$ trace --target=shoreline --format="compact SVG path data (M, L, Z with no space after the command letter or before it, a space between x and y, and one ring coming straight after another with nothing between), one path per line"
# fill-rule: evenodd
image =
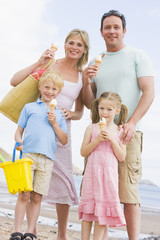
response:
M41 212L40 215L37 226L38 232L38 240L47 240L56 239L57 228L56 211L54 206L42 204ZM141 231L140 239L146 239L144 240L151 239L160 239L160 230L159 226L160 220L160 212L155 213L157 211L152 212L146 211L143 208L142 212ZM14 206L12 205L4 204L0 203L0 230L1 234L3 240L8 240L11 233L14 232ZM68 240L80 240L81 222L78 218L77 207L71 207L70 209L67 230ZM109 228L109 240L122 240L127 239L126 227L119 228ZM26 221L24 221L23 227L24 233L26 226Z

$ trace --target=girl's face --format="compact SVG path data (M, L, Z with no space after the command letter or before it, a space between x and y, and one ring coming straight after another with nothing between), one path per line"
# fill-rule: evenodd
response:
M115 117L115 115L119 113L119 110L115 107L117 106L114 106L113 102L107 99L102 99L99 104L98 107L99 114L100 120L103 116L106 120L106 123L113 122L113 121Z
M80 36L73 36L75 37L70 37L67 41L65 45L65 50L66 56L70 58L79 60L83 54L84 52L85 54L86 49L85 51L85 46Z
M45 103L50 103L51 100L55 98L56 98L59 93L59 88L50 80L44 80L40 86L39 84L39 88L41 95L41 100Z

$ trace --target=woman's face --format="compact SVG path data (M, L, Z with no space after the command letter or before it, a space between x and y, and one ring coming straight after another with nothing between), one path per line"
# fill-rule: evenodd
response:
M65 45L65 50L66 56L70 58L79 60L83 54L84 52L85 54L86 49L85 51L85 46L80 36L72 36L74 37L70 37L67 41Z

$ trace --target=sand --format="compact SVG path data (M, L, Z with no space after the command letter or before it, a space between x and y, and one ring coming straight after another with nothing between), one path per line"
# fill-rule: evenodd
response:
M141 238L142 239L160 239L160 212L145 210L146 211L142 211L141 234L150 234L150 237ZM10 235L14 230L14 221L13 216L14 215L9 212L14 210L14 206L5 204L0 204L1 214L5 209L5 216L0 216L0 240L8 240L10 236ZM38 240L56 240L57 228L56 224L53 224L53 226L42 224L40 219L37 225L38 236ZM40 217L41 220L41 217L53 218L56 219L56 213L54 205L53 207L52 205L51 209L46 209L48 208L42 206ZM78 219L77 208L73 207L71 207L69 216L69 220L70 224L68 228L72 227L72 222L74 226L75 222L76 223L80 224L80 221ZM80 240L80 231L76 231L74 230L68 229L67 234L68 240ZM125 238L120 238L120 236L117 237L112 237L108 238L111 240L115 240L117 239L121 240ZM25 232L26 226L26 222L24 222L23 229L24 233ZM118 228L125 231L126 231L126 227L121 227L123 228ZM8 209L8 212L6 212L6 209Z

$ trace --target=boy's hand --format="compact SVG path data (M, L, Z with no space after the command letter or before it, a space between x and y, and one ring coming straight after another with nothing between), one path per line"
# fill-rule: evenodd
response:
M23 142L21 141L16 141L18 142L22 145L18 146L17 146L16 150L22 151L23 147Z
M53 127L57 122L56 119L56 114L51 112L47 112L48 116L48 120Z

